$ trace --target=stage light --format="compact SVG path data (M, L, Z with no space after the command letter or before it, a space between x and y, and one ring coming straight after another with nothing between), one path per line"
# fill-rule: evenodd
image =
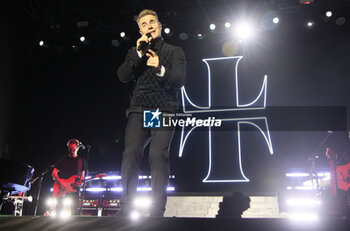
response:
M60 214L60 218L65 219L71 216L71 214L69 210L65 210L65 209L61 211Z
M185 33L183 33L183 32L179 34L179 38L184 41L185 40L187 40L189 36Z
M332 12L330 11L328 11L324 14L328 17L331 17L332 16Z
M197 39L200 40L204 39L205 37L205 35L201 33L197 33Z
M121 179L121 176L117 175L113 176L108 176L102 177L102 179L107 180L117 180Z
M138 197L137 199L136 197L133 203L135 207L145 208L149 208L151 204L151 199L147 197Z
M81 36L80 39L81 42L83 42L87 39L83 36Z
M165 28L164 31L165 34L169 34L170 32L170 28Z
M72 205L72 201L71 198L65 198L63 201L64 206L68 206Z
M126 34L125 32L121 32L120 35L121 38L125 38Z
M152 191L152 188L150 187L137 187L137 191L146 192Z
M321 205L323 203L320 200L311 198L291 198L287 200L287 205L291 207L316 207Z
M344 24L345 24L346 20L345 17L340 17L336 19L336 25L340 26Z
M247 23L240 23L242 24L238 24L235 29L235 33L238 38L242 40L248 39L252 37L253 33L251 25L250 25Z
M278 17L274 17L272 21L274 22L272 23L278 24L280 20Z
M274 11L268 11L262 15L260 21L260 23L261 27L267 30L272 30L276 28L278 23L280 22L280 18L278 13Z
M315 0L300 0L300 2L299 0L300 4L306 5L310 5L310 4L314 3Z
M210 26L209 27L211 31L215 30L216 29L216 25L214 24L210 24Z
M315 23L314 21L308 21L306 24L307 28L311 29L311 27L312 29Z
M39 46L44 46L44 41L40 40L42 41L39 41Z
M107 189L105 188L87 188L86 191L93 192L100 192L107 191Z
M286 173L286 177L307 177L311 175L309 173L299 172L294 172L294 173L292 172L290 173Z
M132 220L138 220L140 217L140 213L136 211L132 211L134 212L131 212L130 217Z
M51 206L57 203L56 199L54 198L50 198L46 200L48 201L45 203L49 206Z
M122 187L112 187L114 188L110 188L109 191L118 192L122 192L123 191Z
M230 22L226 22L224 25L226 29L227 27L227 29L231 27L231 23Z
M314 221L318 220L318 218L317 214L313 213L299 212L295 212L291 214L290 214L289 218L292 220L299 221Z

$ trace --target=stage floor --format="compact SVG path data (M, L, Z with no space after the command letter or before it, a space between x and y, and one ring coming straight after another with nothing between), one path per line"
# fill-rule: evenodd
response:
M258 219L254 218L230 219L198 218L141 218L137 220L133 220L123 217L103 217L81 216L75 216L65 219L40 216L26 216L20 217L4 216L0 216L0 231L28 231L32 230L39 231L93 231L110 231L123 230L127 231L131 230L154 231L162 230L160 231L201 231L205 230L216 231L224 231L228 230L243 231L283 231L293 230L298 231L306 230L323 231L348 231L350 228L350 220L346 219L320 219L316 221L292 221L288 219L278 218L272 218L268 219L262 218Z

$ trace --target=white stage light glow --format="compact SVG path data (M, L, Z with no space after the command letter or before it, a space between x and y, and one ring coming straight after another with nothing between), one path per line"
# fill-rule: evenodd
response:
M274 17L272 21L274 22L272 23L278 24L280 20L278 17Z
M170 32L170 28L165 28L164 31L165 34L169 34Z
M332 16L332 12L331 11L327 11L326 14L327 17L331 17Z
M314 25L316 23L313 21L308 21L306 24L307 27L311 29Z
M102 177L102 179L107 180L117 180L121 179L121 176L117 175L113 176L108 176Z
M125 32L121 32L120 35L121 38L123 38L127 35L126 34Z
M212 31L216 29L216 25L214 24L210 24L209 28L211 29L209 30L213 30Z
M136 211L133 211L130 215L130 217L131 219L136 221L137 220L140 218L140 213Z
M230 28L231 27L231 23L229 22L227 22L224 24L225 28Z
M54 205L55 203L56 205L56 199L54 198L49 198L47 201L47 205L50 206Z
M93 192L98 192L107 191L107 189L105 188L87 188L86 191Z
M84 42L85 41L85 37L83 36L81 36L80 39L81 42Z
M70 206L72 203L72 202L71 198L66 198L63 200L63 204L66 206Z
M133 203L135 207L144 208L149 208L151 204L151 199L147 197L139 197L135 199Z
M291 198L287 200L287 205L291 207L314 207L319 206L323 203L320 200L312 198Z
M318 218L317 214L313 213L297 212L293 213L288 217L292 220L299 221L317 221L318 219Z
M44 41L41 40L39 43L39 46L43 46L44 45Z
M247 23L241 23L237 25L235 29L235 35L240 39L245 40L251 38L253 35L253 31L251 25Z
M69 218L71 215L71 214L68 210L64 210L60 212L60 218L65 219Z

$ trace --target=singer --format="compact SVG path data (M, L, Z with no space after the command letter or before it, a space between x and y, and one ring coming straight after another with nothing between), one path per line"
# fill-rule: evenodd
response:
M129 107L126 112L128 119L125 136L125 148L123 155L121 170L123 191L121 201L121 215L128 216L132 211L132 203L136 192L138 177L143 156L144 148L150 143L149 163L151 168L152 202L151 208L149 212L151 216L160 217L164 215L167 198L166 192L169 176L169 151L174 131L174 127L158 128L143 128L143 110L154 110L158 109L163 112L175 113L178 107L178 90L184 85L186 73L186 62L184 53L181 48L165 43L161 35L162 26L155 11L147 9L141 12L138 16L137 21L141 37L136 41L136 47L131 48L128 52L124 61L118 69L118 75L121 82L135 81L135 85Z
M54 168L52 172L52 175L55 181L53 193L54 199L55 197L58 203L53 203L50 209L45 214L45 216L53 216L56 212L56 205L63 207L61 198L65 197L68 194L76 194L71 196L76 199L78 198L79 190L76 190L81 186L85 176L86 170L86 163L84 159L78 155L79 148L85 149L84 145L76 139L70 139L67 143L68 151L68 155L63 156L54 164ZM63 208L67 211L72 214L78 212L75 210L70 209L79 207L76 204L77 200L75 200L71 206L67 208Z

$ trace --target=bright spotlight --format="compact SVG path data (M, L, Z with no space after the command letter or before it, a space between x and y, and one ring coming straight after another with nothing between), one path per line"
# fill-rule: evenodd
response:
M126 34L125 32L121 32L120 35L121 38L123 38L127 35Z
M227 22L224 24L225 28L230 28L231 27L231 23L229 22Z
M209 30L213 30L211 31L215 30L216 26L215 24L210 24L209 28L211 29Z
M292 198L287 200L287 204L292 207L313 207L321 205L322 202L320 200L311 198Z
M308 21L306 25L308 28L312 28L314 25L315 24L314 21Z
M56 199L54 198L50 198L48 199L46 204L49 206L51 206L55 204L56 204Z
M247 39L251 37L253 33L252 29L250 25L246 23L242 23L244 24L239 24L236 28L235 33L236 31L236 36L240 39Z
M328 11L324 14L328 17L331 17L332 16L332 12L330 11Z
M170 32L170 28L165 28L164 31L165 34L169 34Z
M274 17L272 21L274 22L272 23L278 24L280 20L278 17Z
M41 40L39 43L39 46L43 46L44 45L44 41Z
M151 203L151 202L150 198L144 197L138 197L140 198L136 198L134 201L134 205L137 207L147 208L150 207Z
M63 200L63 204L66 206L70 206L72 204L72 200L70 198L66 198Z
M60 212L60 217L64 219L65 219L71 216L71 214L68 210L64 210Z
M201 40L205 38L205 35L201 33L198 33L197 35L197 39Z
M83 36L81 36L80 39L81 42L84 42L85 41L85 37Z
M130 214L130 218L133 220L138 220L140 217L140 213L136 211L134 211Z
M297 212L290 214L289 218L293 220L300 221L314 221L318 220L318 218L317 214L313 213Z

